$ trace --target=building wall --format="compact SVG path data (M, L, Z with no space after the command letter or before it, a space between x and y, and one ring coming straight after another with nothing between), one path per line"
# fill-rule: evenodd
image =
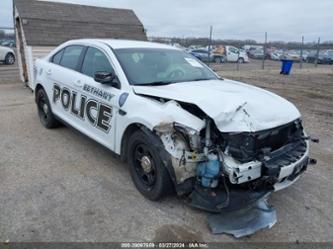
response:
M34 89L35 85L34 78L34 64L36 59L41 58L45 56L56 47L52 46L28 46L26 40L24 29L22 27L22 22L20 26L22 28L18 31L16 27L17 52L17 59L19 68L20 78L23 82L24 82L32 89ZM18 33L20 30L22 37L22 46L24 51L23 56L24 56L24 60L23 61L21 49L22 50L20 41ZM24 68L26 65L27 79L25 79L24 74ZM18 14L17 9L15 9L15 20L17 16L18 18L19 16L19 12ZM18 20L21 22L21 19ZM25 60L25 64L24 66L24 62Z

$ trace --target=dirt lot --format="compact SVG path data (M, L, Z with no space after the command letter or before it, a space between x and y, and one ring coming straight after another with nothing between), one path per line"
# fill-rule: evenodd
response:
M0 241L142 241L189 240L212 241L235 241L232 237L224 235L212 235L207 227L205 213L187 207L179 198L171 197L160 202L152 202L145 199L138 193L132 183L127 168L111 152L84 136L66 127L48 131L42 127L38 119L32 93L21 84L14 84L0 84L0 230ZM265 71L254 70L260 66L259 61L256 65L240 65L244 69L238 72L234 70L235 64L228 64L217 67L223 77L244 81L273 91L285 97L296 104L303 114L304 124L308 133L321 139L320 145L313 145L311 155L318 160L318 165L311 167L296 184L287 189L272 195L270 202L277 210L278 222L272 229L263 231L239 241L333 241L333 172L331 163L333 159L333 67L321 67L314 69L295 70L291 76L280 76L277 64Z

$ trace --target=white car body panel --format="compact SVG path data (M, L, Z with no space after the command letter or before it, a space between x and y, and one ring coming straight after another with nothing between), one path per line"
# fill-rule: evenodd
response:
M164 86L146 87L148 86L133 86L136 93L177 100L183 102L195 104L214 120L217 126L221 132L254 132L273 128L293 121L300 118L300 114L294 105L282 98L272 93L259 88L234 81L225 79L226 80L191 82L181 83Z
M0 47L0 61L4 61L6 57L7 54L10 53L14 54L15 55L14 51L11 49L7 47L1 46Z
M239 58L243 58L244 60L244 62L249 62L249 59L247 53L244 51L242 51L237 48L233 46L225 46L226 60L229 62L237 62Z

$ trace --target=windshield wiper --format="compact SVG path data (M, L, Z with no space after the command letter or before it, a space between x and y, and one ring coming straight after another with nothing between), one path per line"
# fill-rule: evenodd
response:
M141 84L135 84L133 85L140 86L160 86L167 85L175 83L178 83L174 81L156 81L154 82L147 83Z
M207 78L209 79L205 78L197 78L199 79L190 80L193 81L201 81L214 80L212 79L211 79Z

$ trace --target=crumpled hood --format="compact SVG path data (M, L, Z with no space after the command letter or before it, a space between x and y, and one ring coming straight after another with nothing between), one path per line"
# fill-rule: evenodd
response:
M285 99L277 95L262 89L242 83L226 79L224 80L216 80L178 83L162 86L133 86L135 93L150 96L165 98L187 103L195 104L211 118L213 119L218 129L222 132L254 132L274 128L293 121L300 118L300 113L294 105Z

